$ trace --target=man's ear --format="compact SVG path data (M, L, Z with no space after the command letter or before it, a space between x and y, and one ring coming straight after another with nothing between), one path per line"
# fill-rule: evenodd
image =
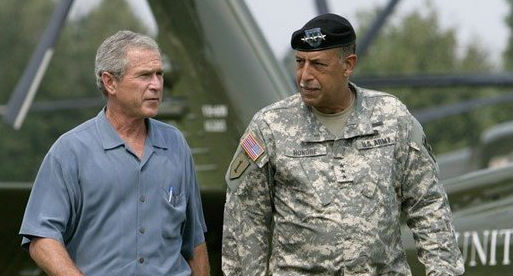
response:
M356 54L351 54L344 58L344 62L345 66L344 75L346 78L349 78L353 72L356 66L358 59Z
M107 93L108 94L115 94L117 86L117 80L113 74L109 72L103 72L101 76L102 81L104 86Z

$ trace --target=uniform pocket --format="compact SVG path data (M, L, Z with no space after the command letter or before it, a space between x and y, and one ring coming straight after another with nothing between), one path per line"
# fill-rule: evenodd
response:
M371 180L358 180L357 178L355 182L343 183L342 191L343 193L345 210L343 211L350 213L355 216L359 217L363 217L370 218L375 212L379 205L379 200L377 183Z
M356 257L355 259L345 260L344 275L377 275L373 268L371 270L368 257L364 255Z
M377 183L371 182L364 182L362 183L361 184L361 191L360 189L361 195L360 194L361 202L361 214L365 216L370 216L375 213L379 205L379 197L375 194L377 194L376 189L377 191Z
M282 177L287 185L294 185L297 192L302 192L309 191L313 188L323 206L331 203L333 196L332 188L330 184L332 180L329 175L331 166L327 156L327 147L323 144L314 144L301 147L290 148L285 151L283 156L279 159L280 163L277 164L278 178Z

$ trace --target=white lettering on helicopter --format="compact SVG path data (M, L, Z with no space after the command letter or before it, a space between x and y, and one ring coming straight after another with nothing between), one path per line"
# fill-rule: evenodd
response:
M486 230L482 231L481 235L476 231L471 231L463 232L463 234L456 232L456 238L460 243L464 260L471 267L478 266L478 261L483 265L495 266L498 264L503 265L507 265L511 264L510 256L511 236L513 232L513 228L509 229L504 229ZM497 252L498 245L503 247L502 251ZM499 260L496 258L499 254ZM460 237L463 240L460 242Z
M201 110L202 110L202 114L204 118L209 118L204 121L204 130L207 132L226 132L227 128L226 120L223 118L226 118L228 114L228 109L226 105L220 104L215 105L202 105Z
M209 119L204 121L204 130L207 132L225 132L227 128L226 123L227 122L223 119Z
M203 116L207 118L222 118L227 117L228 113L228 109L226 105L219 104L217 105L202 105L201 109L202 111Z

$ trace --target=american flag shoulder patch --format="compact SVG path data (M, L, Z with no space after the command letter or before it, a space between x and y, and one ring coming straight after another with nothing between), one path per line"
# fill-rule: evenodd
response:
M264 153L264 149L261 142L250 132L241 140L241 145L244 150L249 157L254 161L255 161Z

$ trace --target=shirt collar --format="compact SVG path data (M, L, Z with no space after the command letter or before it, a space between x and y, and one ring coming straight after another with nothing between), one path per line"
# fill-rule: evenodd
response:
M156 120L149 118L145 119L145 120L148 130L148 134L147 136L151 145L154 147L162 148L163 149L167 149L168 147L167 143L165 141L164 137L162 133L162 129L157 127L158 122Z
M106 117L105 112L106 108L103 108L96 117L96 124L102 144L104 149L112 149L125 144L125 143L113 128L111 124ZM144 119L148 129L147 140L147 144L160 148L167 149L168 147L164 139L160 130L156 125L156 121L152 119Z
M106 107L104 107L98 114L96 117L96 124L99 135L103 145L103 149L112 149L125 144L124 142L118 134L117 134L108 120L105 113Z

